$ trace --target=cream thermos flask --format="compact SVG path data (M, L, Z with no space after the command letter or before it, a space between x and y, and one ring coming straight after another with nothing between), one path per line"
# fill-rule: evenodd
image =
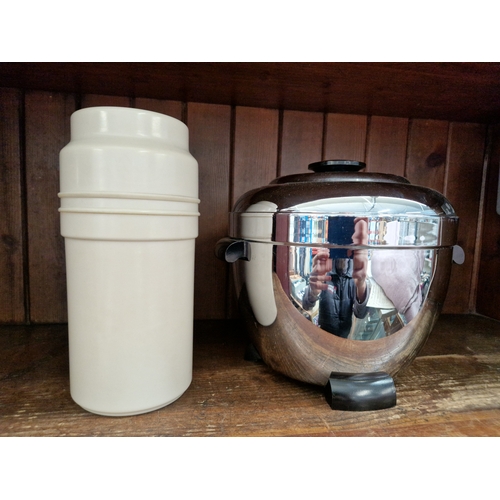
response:
M192 379L193 300L195 239L198 234L198 164L189 152L187 125L172 117L140 109L113 107L93 107L76 111L71 118L71 141L60 152L60 207L61 233L65 241L67 284L70 379L71 397L85 410L102 415L121 416L145 413L172 403L186 391Z

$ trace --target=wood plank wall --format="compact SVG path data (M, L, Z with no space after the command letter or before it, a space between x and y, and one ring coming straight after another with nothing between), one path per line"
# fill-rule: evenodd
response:
M190 128L190 148L200 167L200 230L196 248L195 319L223 319L237 314L230 289L229 267L213 257L216 240L227 235L228 212L236 199L247 190L266 184L277 176L307 171L307 164L321 159L342 158L367 161L369 171L387 172L406 176L411 182L437 189L448 197L460 217L459 243L466 251L466 262L454 267L444 312L463 313L474 312L480 253L478 230L481 226L482 188L487 127L479 124L416 119L305 112L147 99L54 93L11 89L0 89L0 323L54 323L67 321L63 240L59 233L58 166L59 151L69 140L69 118L72 112L81 107L104 105L132 106L161 112L182 119Z
M484 205L481 236L480 240L481 256L479 263L477 294L477 312L484 315L500 320L500 215L497 211L497 206L499 193L500 147L500 125L490 126L488 143L492 146L487 150L487 166L484 201Z

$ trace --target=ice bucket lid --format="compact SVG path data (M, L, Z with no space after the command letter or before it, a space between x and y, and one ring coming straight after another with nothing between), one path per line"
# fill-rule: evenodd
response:
M341 231L330 231L333 226L338 227L362 217L373 229L367 247L437 248L456 245L458 219L450 202L440 192L421 186L413 185L403 177L389 174L361 172L366 164L351 160L330 160L310 164L311 173L289 175L275 179L268 185L245 193L236 203L230 215L230 237L279 244L296 244L318 246L347 246Z

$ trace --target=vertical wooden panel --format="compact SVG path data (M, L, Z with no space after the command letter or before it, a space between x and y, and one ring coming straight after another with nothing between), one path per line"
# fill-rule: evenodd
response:
M266 185L277 176L278 133L279 121L279 114L277 110L246 107L236 107L235 114L234 161L232 205L242 194L251 189Z
M363 115L333 114L329 113L326 117L326 129L324 141L324 151L323 160L341 159L348 160L365 161L366 139L368 117Z
M142 98L136 98L134 103L134 107L140 109L152 111L164 114L181 120L183 119L182 112L182 102L178 101L160 100L156 99Z
M279 126L279 112L276 110L246 107L236 107L234 119L233 160L231 207L240 196L252 189L266 185L278 175L278 148ZM228 287L228 318L238 317L238 310L233 287Z
M415 185L420 185L443 192L447 150L449 122L434 120L413 119L410 124L407 159L405 176Z
M448 145L448 160L444 194L449 199L460 219L459 228L458 244L464 249L466 258L464 265L453 265L449 290L443 310L446 313L470 313L470 294L471 296L475 253L476 235L479 216L479 208L483 171L483 164L486 134L486 128L483 124L460 123L451 123Z
M196 241L195 294L195 319L223 319L226 315L226 297L228 290L228 265L216 258L214 252L216 243L219 239L228 235L228 223L230 180L231 126L231 110L230 106L189 103L187 111L187 124L189 128L191 154L197 159L199 166L199 186L200 208L199 235Z
M112 96L93 94L86 94L82 96L81 103L81 107L83 108L99 106L114 106L129 107L131 104L131 99L127 97L117 96Z
M370 121L367 144L366 161L367 165L366 170L370 172L379 172L400 175L404 175L406 155L408 128L408 119L388 117L372 116Z
M321 113L315 113L284 110L283 115L280 167L279 175L283 176L291 174L306 172L309 164L318 161L322 160L323 129L324 115Z
M69 142L70 126L70 116L75 108L74 96L41 92L31 92L26 95L25 105L26 123L26 168L29 262L30 302L30 314L32 322L67 322L65 268L63 239L60 234L59 215L59 200L57 195L59 191L59 151Z
M0 89L0 255L0 322L4 323L9 322L20 323L26 320L25 309L23 258L22 198L21 175L20 116L21 95L18 90Z
M484 214L482 236L481 262L479 266L476 309L478 313L500 320L500 216L496 211L498 194L500 161L500 125L491 126L490 140L491 148L489 156L487 176L485 191Z

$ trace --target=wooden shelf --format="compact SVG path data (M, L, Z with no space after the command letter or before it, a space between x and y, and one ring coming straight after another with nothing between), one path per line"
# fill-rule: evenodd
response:
M8 87L85 94L98 94L235 105L279 109L418 118L484 123L498 122L500 118L500 63L1 63L0 68L0 87Z
M72 401L69 390L67 339L67 325L0 326L0 436L500 436L500 322L473 315L446 315L441 317L426 346L412 364L395 378L399 404L394 408L372 412L345 412L331 410L323 396L321 388L298 383L273 372L263 364L243 360L247 340L239 322L209 321L195 322L195 348L193 383L179 400L163 409L139 416L117 418L101 417L84 411Z

